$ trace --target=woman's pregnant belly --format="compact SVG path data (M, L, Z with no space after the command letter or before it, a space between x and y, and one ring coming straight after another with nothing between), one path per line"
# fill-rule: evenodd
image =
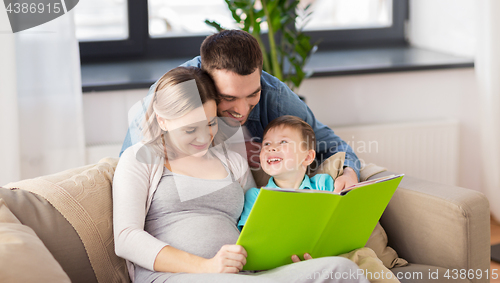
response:
M179 213L166 215L158 219L151 219L146 222L145 230L155 237L176 248L201 257L208 258L213 258L222 246L228 244L235 244L239 235L239 231L236 227L235 222L228 217L221 214L198 214L191 212Z

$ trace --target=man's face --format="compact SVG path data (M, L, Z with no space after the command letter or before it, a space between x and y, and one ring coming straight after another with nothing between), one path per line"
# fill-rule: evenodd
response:
M242 76L226 70L215 70L211 73L221 100L218 106L218 115L222 117L229 117L236 121L241 125L242 125L246 122L251 111L259 101L261 92L260 77L260 70L256 69L253 73L245 76Z

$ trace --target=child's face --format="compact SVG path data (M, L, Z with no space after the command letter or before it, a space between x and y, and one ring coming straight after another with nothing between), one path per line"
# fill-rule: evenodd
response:
M313 150L308 149L305 141L303 141L301 133L297 130L289 127L277 127L268 131L264 137L262 145L263 147L260 154L261 166L266 173L274 177L286 177L290 174L291 178L300 169L305 169L311 163L314 158Z

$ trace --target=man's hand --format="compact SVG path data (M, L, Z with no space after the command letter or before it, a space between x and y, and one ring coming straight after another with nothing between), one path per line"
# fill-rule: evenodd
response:
M302 261L300 259L297 255L296 255L292 255L291 258L294 263ZM304 260L307 260L312 259L311 255L307 253L305 253L304 256Z
M335 181L334 184L334 188L335 186L334 192L339 193L345 188L349 187L358 183L357 175L355 171L351 168L349 167L345 167L343 171L343 175L339 176Z
M254 168L259 168L260 166L260 153L262 146L262 144L254 141L248 141L250 142L245 142L247 156L249 167Z
M203 271L207 273L237 273L241 270L246 263L247 252L242 246L238 245L223 245L214 257L205 261L203 267Z

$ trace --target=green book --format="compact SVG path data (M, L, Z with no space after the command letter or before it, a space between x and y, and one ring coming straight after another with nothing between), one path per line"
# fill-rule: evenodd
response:
M243 246L248 253L247 260L244 270L266 270L292 263L291 256L295 254L302 258L304 253L308 253L314 258L339 255L365 246L367 241L404 175L392 175L374 180L366 181L345 189L340 194L316 190L298 190L267 188L262 188L250 213L236 244Z

